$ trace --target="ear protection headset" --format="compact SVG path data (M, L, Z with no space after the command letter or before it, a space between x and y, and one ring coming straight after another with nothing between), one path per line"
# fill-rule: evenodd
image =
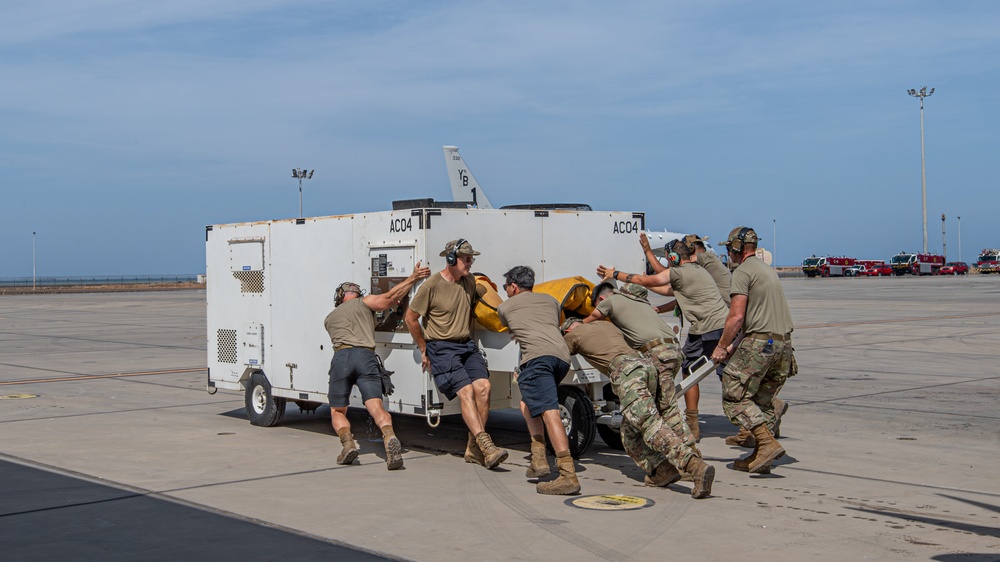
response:
M747 234L753 230L747 227L742 227L737 236L730 244L729 248L738 254L742 253L744 245L746 241Z
M345 296L347 292L355 292L364 297L364 292L359 285L351 282L345 282L338 286L335 292L335 307L341 305L344 301Z
M671 267L677 266L680 262L680 258L679 254L673 251L674 248L678 241L679 240L673 240L668 242L665 247L666 255Z
M467 240L460 238L455 243L453 247L450 252L446 256L446 263L451 266L455 266L458 261L458 250L462 244L467 242Z

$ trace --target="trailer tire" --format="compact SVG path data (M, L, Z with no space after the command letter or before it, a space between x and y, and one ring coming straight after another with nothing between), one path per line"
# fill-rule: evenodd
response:
M274 397L271 390L271 386L263 372L254 372L250 378L245 393L245 408L250 424L265 427L271 427L280 423L283 418L286 407L286 399L281 397Z
M560 385L558 389L559 405L559 413L567 433L570 451L573 458L577 459L589 449L596 437L597 426L593 403L583 390L574 386ZM554 453L550 438L546 443L548 450Z
M607 446L613 449L620 450L624 450L624 446L620 430L601 424L597 424L596 427L599 435Z

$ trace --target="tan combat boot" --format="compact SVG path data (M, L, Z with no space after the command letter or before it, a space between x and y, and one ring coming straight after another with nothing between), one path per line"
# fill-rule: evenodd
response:
M697 456L692 456L685 467L685 471L691 474L693 483L691 496L696 499L701 499L707 497L711 494L711 489L715 474L715 468L707 463Z
M350 465L357 459L359 452L358 445L351 433L349 428L345 428L337 432L343 447L336 460L337 463L343 465Z
M762 473L765 468L769 469L772 463L784 455L785 451L775 439L765 424L761 424L751 430L757 442L757 448L755 458L749 462L749 472Z
M748 455L734 461L732 468L737 471L748 472L750 471L750 464L756 459L757 453L757 447L755 446L753 451ZM771 474L771 469L770 464L766 466L762 467L756 472L759 474Z
M544 435L531 435L531 456L530 465L526 472L526 478L535 478L547 476L551 473L550 467L547 460L547 453L544 440Z
M685 413L686 422L693 435L696 443L700 441L700 429L698 421L698 415L699 411L697 410L688 409Z
M774 409L774 415L775 421L772 433L775 438L780 438L780 425L782 417L788 409L788 403L775 397L772 400L772 405Z
M578 493L581 488L575 472L574 460L568 450L555 454L560 476L556 479L549 482L541 482L536 485L536 490L539 494L556 495L570 495Z
M383 438L386 454L386 461L388 470L397 470L403 468L403 459L401 455L401 444L399 440L395 435L391 425L387 425L381 428L383 433Z
M726 445L750 448L756 447L756 441L752 433L748 430L741 427L737 434L726 438L725 443Z
M507 459L508 455L508 451L504 449L496 447L489 434L484 431L478 434L475 439L484 457L484 466L489 469L494 468Z
M677 468L667 461L665 461L656 467L653 474L645 476L644 480L645 486L656 487L664 487L680 480L681 475Z
M485 458L477 443L475 437L470 431L468 435L467 448L464 457L465 462L477 464L485 466Z

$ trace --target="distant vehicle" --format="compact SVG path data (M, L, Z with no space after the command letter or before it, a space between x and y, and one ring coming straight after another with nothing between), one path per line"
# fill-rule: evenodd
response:
M943 255L910 253L904 251L899 253L892 257L891 262L893 273L898 276L907 274L918 275L934 275L938 274L945 261Z
M968 273L969 267L965 262L948 262L940 269L939 274L944 275L964 275Z
M824 277L845 275L845 270L855 264L857 260L849 257L818 257L814 255L802 261L802 269L806 276L811 277L819 276Z
M1000 249L984 249L979 256L976 263L976 268L979 273L1000 273Z
M882 261L875 261L868 265L863 275L871 277L882 276L891 276L893 272L891 266Z
M879 275L880 269L886 265L882 260L863 260L859 259L851 266L844 271L844 276L875 276ZM889 274L891 274L891 270L890 268ZM869 273L873 271L876 273Z

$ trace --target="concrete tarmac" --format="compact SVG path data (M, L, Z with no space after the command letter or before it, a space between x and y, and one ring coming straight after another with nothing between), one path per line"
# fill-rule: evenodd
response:
M292 405L280 427L262 428L248 424L241 394L205 392L205 292L0 296L0 537L4 559L264 559L297 558L452 560L651 560L674 556L704 560L887 560L1000 561L1000 368L1000 276L973 275L962 277L830 279L783 278L796 326L793 339L800 371L781 393L791 405L781 427L786 454L769 476L738 473L726 467L746 450L724 445L724 437L736 431L723 414L717 378L702 382L700 450L717 471L712 498L692 500L688 481L661 488L644 487L641 472L624 454L597 441L577 465L584 495L623 495L647 498L653 505L638 510L585 510L567 504L565 497L539 495L525 478L529 441L518 411L493 412L489 426L496 441L511 450L510 459L494 472L462 462L466 429L455 418L432 430L422 419L395 416L397 432L404 444L405 471L387 472L378 433L363 411L351 415L362 450L358 465L336 465L340 444L330 428L328 409L302 414Z

